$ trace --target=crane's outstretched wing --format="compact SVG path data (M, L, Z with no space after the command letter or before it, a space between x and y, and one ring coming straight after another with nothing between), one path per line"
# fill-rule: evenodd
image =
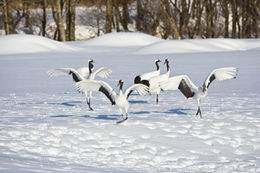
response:
M216 79L218 81L220 81L230 79L235 79L237 74L237 68L233 67L225 67L223 68L219 68L212 71L208 76L205 81L203 85L204 88L202 89L207 89L211 83L212 81Z
M133 91L137 91L139 93L137 94L143 95L147 94L149 91L149 87L145 86L147 85L141 84L133 84L133 85L127 88L125 92L125 95L127 95L127 99Z
M186 98L189 98L194 96L196 89L197 91L197 86L193 84L193 83L187 75L178 75L180 76L176 76L169 78L166 80L160 83L160 87L164 90L175 90L179 89Z
M61 68L57 69L53 69L48 71L47 73L50 77L54 77L64 75L72 75L74 81L77 82L84 80L84 77L76 70L72 68Z
M78 73L81 74L85 79L89 74L89 67L81 67L77 69Z
M112 72L112 70L108 68L104 67L102 67L93 72L92 76L93 80L96 76L97 75L99 77L103 78L107 78Z
M160 75L160 70L155 70L157 71L148 72L141 75L140 76L141 80L148 80L153 77Z
M79 91L99 91L105 94L107 98L111 101L112 105L114 105L115 104L116 94L115 92L110 85L103 81L93 80L85 80L76 83L76 86Z

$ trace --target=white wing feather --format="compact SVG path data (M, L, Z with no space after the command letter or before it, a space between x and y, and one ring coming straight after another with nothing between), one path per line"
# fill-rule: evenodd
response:
M133 91L137 91L138 93L138 94L142 95L146 95L149 91L149 89L146 85L140 84L135 84L131 86L126 89L125 94L126 95L127 95L131 92Z
M190 79L187 75L178 75L180 76L176 76L166 79L168 80L163 81L160 83L160 87L164 90L178 90L180 83L183 80L185 80L186 84L193 90L196 90L197 88L197 87Z
M71 73L69 72L73 72L76 76L77 75L79 79L84 80L84 77L76 70L72 68L61 68L57 69L54 69L47 71L47 73L50 77L54 77L64 75L68 75Z
M116 94L112 87L110 85L103 81L95 80L83 80L85 81L81 81L76 83L76 88L77 86L78 91L84 91L82 92L89 91L100 91L100 87L102 86L113 99L114 101L116 97Z
M104 67L102 67L93 72L92 76L93 80L97 74L98 77L104 78L107 78L112 72L112 70L108 68Z
M68 75L71 70L75 70L76 69L68 68L62 68L58 69L54 69L47 71L47 73L50 77L54 77L64 75Z
M214 75L216 80L219 81L230 79L232 79L236 78L237 72L237 68L233 67L225 67L223 68L219 68L214 70L209 74L204 83L207 87L209 83L212 82L212 79L209 79L213 76L211 75Z
M81 67L76 70L80 73L78 74L81 74L85 79L89 74L89 67Z
M156 71L148 72L141 75L140 76L141 80L148 80L153 77L160 75L160 70L158 70Z

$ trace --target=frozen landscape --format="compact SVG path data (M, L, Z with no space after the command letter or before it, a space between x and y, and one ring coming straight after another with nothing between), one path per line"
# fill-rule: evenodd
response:
M260 39L230 39L164 40L141 33L115 33L106 35L87 41L68 42L63 43L33 35L13 35L0 37L0 116L0 172L8 173L71 172L75 173L86 172L211 172L260 172L260 43ZM46 72L51 69L66 67L78 68L87 65L90 58L95 60L95 69L103 66L113 69L112 74L105 80L118 92L117 84L119 79L125 80L124 88L133 84L136 75L155 70L154 60L158 58L162 60L168 58L171 70L171 76L187 74L195 84L200 86L211 71L216 68L233 66L239 68L237 79L220 82L215 81L209 86L208 96L201 102L202 119L195 116L197 108L196 100L186 98L178 91L169 91L161 92L158 106L155 101L155 95L140 96L135 93L129 97L130 107L128 120L120 124L115 124L121 117L116 106L112 106L107 98L100 92L93 92L92 105L95 111L89 111L84 95L78 93L71 76L49 77ZM166 72L166 67L161 63L161 73Z

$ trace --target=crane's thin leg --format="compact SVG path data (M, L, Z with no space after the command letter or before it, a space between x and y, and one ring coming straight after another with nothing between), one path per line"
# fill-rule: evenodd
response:
M85 99L87 100L87 103L89 107L89 110L93 111L93 107L92 109L90 102L90 98Z
M200 111L200 107L199 105L196 115L197 117L199 113L200 114L200 118L202 118L201 109Z
M86 101L88 105L90 110L92 111L93 109L90 104L91 92L89 96L88 97L88 92L85 91L84 93L86 97Z
M198 109L196 115L197 117L198 115L199 114L200 114L200 118L202 118L202 116L200 108L200 100L199 99L197 100L198 104Z
M156 96L156 103L157 105L159 101L158 98L158 93Z
M126 113L124 118L124 116L123 112L120 108L121 116L122 114L122 119L116 122L118 124L123 122L127 120L128 118L128 114Z

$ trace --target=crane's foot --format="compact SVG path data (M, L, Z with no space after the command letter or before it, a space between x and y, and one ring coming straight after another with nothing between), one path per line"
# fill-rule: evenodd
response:
M127 112L125 118L123 114L122 115L123 119L116 122L118 124L119 124L127 120L128 119L128 115Z
M197 117L200 113L200 118L202 118L202 116L201 111L199 106L196 114Z
M90 111L93 111L93 109L90 104L90 101L87 101L88 106Z
M116 122L116 124L119 124L127 120L129 118L127 117L123 118L123 119Z

